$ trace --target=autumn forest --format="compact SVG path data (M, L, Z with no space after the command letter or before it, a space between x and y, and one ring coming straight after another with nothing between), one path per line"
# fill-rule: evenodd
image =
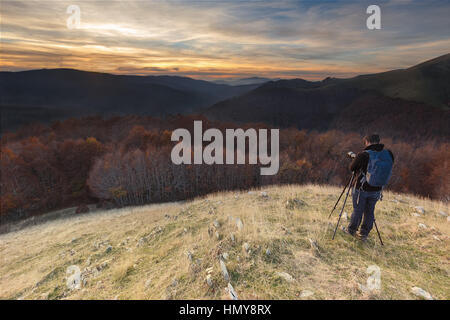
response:
M349 176L346 152L351 150L357 152L362 149L361 134L334 130L320 132L286 128L280 130L280 168L278 174L271 176L260 176L259 165L174 165L170 159L170 152L175 143L170 140L171 132L177 128L192 128L194 120L202 119L205 128L215 127L223 131L227 128L267 128L267 125L255 123L243 126L230 123L209 121L203 116L177 116L162 119L146 116L125 116L105 117L95 116L57 121L49 125L37 124L25 126L13 133L5 133L1 139L1 219L2 223L62 208L96 203L98 207L109 208L188 199L215 191L245 189L272 184L310 183L342 185ZM396 157L393 176L388 189L448 201L450 146L448 142L435 140L419 141L404 136L393 139L384 136L383 141Z

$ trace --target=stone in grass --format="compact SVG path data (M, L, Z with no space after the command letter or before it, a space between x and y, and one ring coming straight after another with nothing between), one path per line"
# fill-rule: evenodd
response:
M419 223L418 226L420 229L427 229L427 226L425 224L421 223Z
M417 212L421 214L424 214L425 212L424 208L421 206L417 206L415 207L414 207L416 211Z
M230 279L228 271L225 264L223 260L220 260L220 265L223 276L226 282L227 280L227 283Z
M232 234L230 234L230 238L233 243L235 243L236 239L235 240L235 236L232 232Z
M220 224L218 220L214 220L213 223L213 225L217 230L220 226Z
M137 247L140 247L144 245L146 241L146 239L142 238L140 238L137 244Z
M240 218L236 218L236 226L239 232L240 231L243 229L243 223L241 219Z
M276 275L281 278L285 280L286 282L291 283L294 281L294 278L289 274L285 272L277 272Z
M112 251L112 246L109 245L106 249L105 252L108 253Z
M228 260L229 256L230 255L226 252L222 254L222 257L224 260Z
M448 215L446 212L442 211L441 212L440 210L439 215L443 217L447 217Z
M247 254L249 251L250 247L248 243L246 242L245 242L242 247L243 247L244 250Z
M75 265L72 265L67 268L66 273L68 275L67 279L66 284L69 290L77 290L81 288L81 272L79 267Z
M209 287L212 287L213 285L213 283L212 278L210 274L209 273L206 277L206 281Z
M441 241L441 239L435 235L433 235L433 239L438 240L436 241Z
M304 201L297 198L293 198L295 199L288 199L286 202L286 208L290 210L295 209L299 209L302 207L307 205L308 204Z
M190 262L192 262L193 258L193 256L191 252L189 251L188 250L186 254Z
M318 252L319 252L319 248L316 240L312 239L309 239L310 244L312 249Z
M144 284L145 288L148 288L151 284L151 280L149 279L148 278L145 282L145 286Z
M314 292L313 292L309 290L302 290L300 294L300 297L303 298L309 297L314 295Z
M237 294L231 284L232 283L228 283L228 292L230 296L231 299L234 300L238 300L238 298Z
M269 197L267 192L265 191L263 191L260 193L262 198L267 199Z
M271 255L271 251L269 248L265 250L267 251L265 252L267 256L270 256Z
M217 231L216 230L215 235L216 239L219 240L221 239L220 233Z
M343 220L348 220L348 213L344 211L342 217Z
M411 292L418 297L419 297L426 300L433 300L433 296L432 298L431 294L419 287L414 286L414 287L411 288Z
M420 214L416 212L412 212L411 215L415 217L421 217L421 215Z

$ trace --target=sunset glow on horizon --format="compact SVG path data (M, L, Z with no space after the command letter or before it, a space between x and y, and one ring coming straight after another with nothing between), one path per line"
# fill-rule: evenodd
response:
M1 71L15 71L46 68L69 68L118 74L153 75L165 74L185 76L208 80L252 77L322 79L328 76L340 78L407 67L450 52L450 3L446 1L378 1L382 14L382 30L368 30L366 26L366 7L372 3L361 1L174 1L85 1L39 1L1 1ZM70 15L66 12L69 5L78 5L81 11L79 28L69 29L66 22Z

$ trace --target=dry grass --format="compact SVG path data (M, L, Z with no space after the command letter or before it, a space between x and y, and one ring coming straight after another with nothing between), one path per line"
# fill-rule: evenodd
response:
M287 186L266 188L268 198L262 197L260 191L216 194L185 203L164 204L92 213L68 219L59 219L0 236L0 299L221 299L229 297L225 290L227 284L220 273L219 254L226 252L230 255L226 263L232 284L240 299L300 299L302 290L309 290L315 293L307 299L412 299L411 286L418 286L428 291L437 299L450 299L449 236L450 224L438 211L449 212L449 205L408 196L386 193L383 201L377 204L376 217L386 246L380 246L374 229L365 245L339 230L333 242L331 237L338 212L328 221L328 214L340 191L337 187L305 186ZM381 268L381 291L362 292L358 286L367 282L366 268L371 264ZM79 267L86 282L77 290L69 290L66 285L66 270L71 264ZM214 220L220 221L219 239L207 233ZM426 213L419 217L412 216L413 206L423 206ZM208 267L212 267L213 287L209 287L205 280ZM292 283L278 277L277 272L286 272L294 278ZM238 232L235 221L238 216L243 221L244 229ZM309 239L316 240L320 251L312 249ZM286 205L289 199L299 199L305 202ZM252 252L246 253L242 246L247 241ZM187 256L188 250L193 254L192 263ZM426 229L418 228L419 223L426 224ZM229 238L232 232L235 236L235 243ZM345 211L352 212L349 203Z

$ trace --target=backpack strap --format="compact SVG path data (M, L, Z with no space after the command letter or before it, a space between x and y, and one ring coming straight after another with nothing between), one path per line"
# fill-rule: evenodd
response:
M360 173L363 177L361 183L361 187L362 189L362 185L367 181L366 174L361 168ZM367 154L369 158L368 161L367 166L369 165L370 159L370 152L369 152L366 150L362 151ZM366 169L367 171L367 168Z

